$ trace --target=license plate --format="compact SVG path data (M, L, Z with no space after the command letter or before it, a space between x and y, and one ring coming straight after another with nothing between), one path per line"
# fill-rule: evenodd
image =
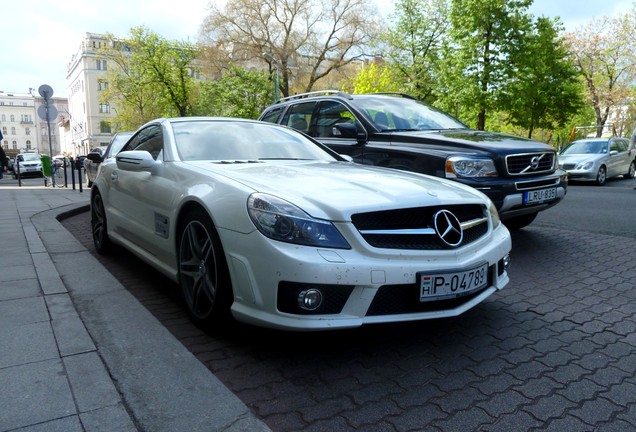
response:
M37 171L37 168L33 167L26 167L26 169L25 170L29 172L32 171Z
M452 272L433 274L418 273L418 279L420 286L420 302L430 301L461 296L484 287L488 285L488 264L486 263L478 267L464 271Z
M549 188L547 189L543 189L524 192L523 199L524 204L534 204L549 201L556 199L557 195L557 188Z

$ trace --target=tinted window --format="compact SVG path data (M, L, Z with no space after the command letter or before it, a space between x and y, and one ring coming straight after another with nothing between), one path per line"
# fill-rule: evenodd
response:
M334 137L333 130L335 124L344 123L357 123L356 119L349 109L344 105L335 101L323 101L320 105L316 118L315 133L315 137Z
M309 131L309 126L311 122L313 112L316 102L307 102L303 103L299 103L293 106L292 105L282 123L293 128L306 133Z
M262 118L259 120L272 123L278 123L278 120L283 111L282 107L280 107L271 110L264 114Z
M157 125L151 125L142 130L130 141L123 147L121 151L135 150L146 151L150 152L154 159L157 159L163 148L163 139L161 129L161 127Z

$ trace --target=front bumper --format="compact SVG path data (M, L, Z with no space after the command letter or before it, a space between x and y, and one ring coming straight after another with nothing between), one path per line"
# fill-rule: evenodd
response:
M347 237L353 249L349 250L322 249L298 246L269 240L256 231L247 235L221 230L222 243L238 246L227 254L234 294L232 313L237 320L257 325L289 330L316 330L358 327L364 324L421 320L457 316L477 305L510 281L502 262L511 249L510 233L502 224L482 239L460 249L428 251L401 251L377 249ZM489 284L480 291L461 297L423 303L419 301L419 288L416 283L418 272L435 273L473 268L488 262ZM311 314L283 312L280 304L292 302L303 287L317 287L324 290L325 301L342 302L337 307L329 309L329 313ZM402 303L405 307L396 307L386 303ZM292 296L286 299L280 299L285 295Z
M559 203L565 196L567 192L568 182L568 176L566 171L558 169L555 173L548 175L536 177L515 177L479 180L461 180L461 182L474 188L480 191L489 197L495 205L502 220L505 220L513 217L545 210ZM556 188L556 196L548 201L541 202L537 202L530 204L525 203L524 196L525 193L549 188Z

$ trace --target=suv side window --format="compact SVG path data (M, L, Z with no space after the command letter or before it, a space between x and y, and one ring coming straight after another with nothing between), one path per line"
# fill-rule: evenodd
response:
M333 125L340 123L352 123L357 124L356 118L346 106L336 101L323 101L320 106L316 116L315 125L315 137L334 137L333 132Z
M163 149L163 139L160 125L151 125L141 131L130 141L127 144L121 151L136 150L144 150L150 152L154 159L156 160Z
M261 121L263 121L273 123L278 123L278 120L283 111L283 107L277 107L267 112L261 119Z
M297 130L307 133L309 132L309 125L311 124L312 114L316 105L316 102L305 102L304 103L300 103L291 106L285 117L281 123L282 124L289 126Z

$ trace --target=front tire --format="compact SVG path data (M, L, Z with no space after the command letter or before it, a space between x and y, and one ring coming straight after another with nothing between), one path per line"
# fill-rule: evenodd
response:
M107 223L105 209L103 204L103 200L100 193L96 192L91 199L91 225L93 241L97 252L101 254L106 254L112 250L112 244L107 232Z
M221 323L229 320L231 316L230 307L233 299L232 290L228 267L220 240L211 220L207 214L201 209L196 208L189 211L185 216L180 226L177 247L177 253L179 276L179 282L185 304L192 319L196 324L207 330L211 329Z
M600 186L604 185L607 179L607 174L605 166L601 166L598 171L597 173L596 180L596 184Z

